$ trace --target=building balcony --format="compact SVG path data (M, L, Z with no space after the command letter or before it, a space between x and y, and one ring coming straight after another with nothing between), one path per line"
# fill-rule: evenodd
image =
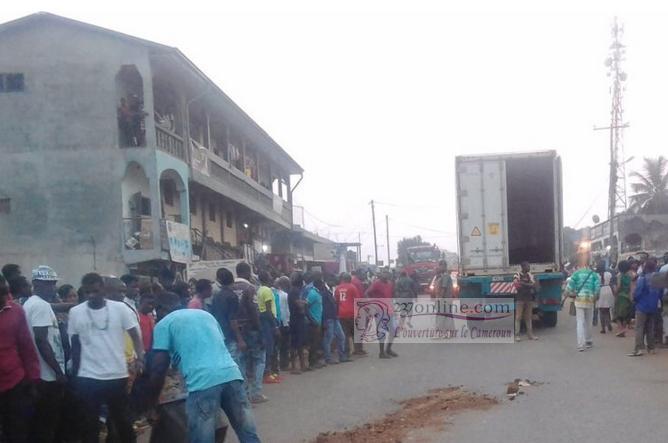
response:
M192 179L197 182L239 203L282 226L292 228L292 210L290 204L226 161L198 144L191 143L191 155Z
M131 264L154 260L170 260L182 263L188 262L192 254L192 246L193 240L188 226L177 222L172 219L157 219L146 216L123 218L123 227L124 259L127 264Z
M187 163L188 160L183 138L175 133L170 131L167 129L160 126L156 125L156 144L158 149Z
M140 216L142 217L123 218L123 237L124 249L133 251L140 250L149 250L154 249L153 222L151 217Z

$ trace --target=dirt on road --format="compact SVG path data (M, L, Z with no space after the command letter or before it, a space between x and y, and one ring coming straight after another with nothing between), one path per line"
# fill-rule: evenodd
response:
M428 428L436 430L443 428L450 417L467 410L485 410L497 404L498 400L492 397L468 392L460 388L443 388L430 391L426 395L399 402L401 408L379 420L353 429L340 432L321 433L313 442L318 443L397 443L408 441L408 437L413 431Z

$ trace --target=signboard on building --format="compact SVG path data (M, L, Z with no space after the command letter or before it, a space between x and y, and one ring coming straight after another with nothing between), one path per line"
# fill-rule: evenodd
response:
M188 279L207 279L212 281L216 281L216 273L219 268L226 268L236 276L236 268L237 264L243 261L242 259L232 259L228 260L215 260L194 262L190 263L187 269L188 273Z
M190 230L187 225L167 220L165 220L166 235L169 246L169 251L172 262L183 263L190 263L192 259L192 248Z
M331 243L313 243L314 259L316 261L337 261L337 255L336 248L335 244Z

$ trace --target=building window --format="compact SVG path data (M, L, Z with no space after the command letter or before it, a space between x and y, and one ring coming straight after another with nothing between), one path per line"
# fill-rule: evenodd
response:
M227 228L232 228L233 226L233 218L232 213L228 211L226 214L226 224Z
M0 92L17 92L24 91L25 86L24 81L24 74L20 73L4 73L0 75Z
M11 203L11 199L7 198L0 198L0 214L8 214L11 212L11 208L10 203Z
M216 207L215 203L210 203L209 206L209 219L211 222L215 222L216 220Z

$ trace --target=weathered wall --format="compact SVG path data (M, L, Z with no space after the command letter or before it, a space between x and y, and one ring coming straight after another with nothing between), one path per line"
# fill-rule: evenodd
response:
M125 270L121 250L122 210L121 182L126 169L127 157L137 158L146 167L154 155L148 149L134 148L132 153L119 148L116 115L117 97L115 77L122 64L135 64L143 78L146 109L152 109L151 79L146 48L103 33L96 33L53 23L40 23L40 26L31 26L0 34L0 72L21 72L25 74L25 92L0 95L0 194L11 199L11 213L0 217L0 263L15 262L28 269L40 264L50 264L62 277L63 282L77 283L84 272L93 270L95 260L98 272L119 274ZM151 133L153 123L147 121L147 134Z

